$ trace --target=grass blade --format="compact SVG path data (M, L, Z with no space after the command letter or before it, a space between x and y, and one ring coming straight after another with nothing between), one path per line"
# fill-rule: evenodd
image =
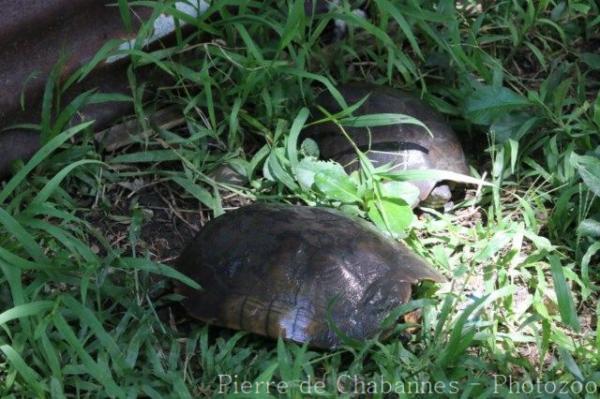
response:
M551 255L549 258L551 266L552 275L560 314L562 321L576 331L580 331L580 325L575 306L571 293L566 281L560 261L556 255Z
M81 160L68 165L65 167L50 180L36 196L32 201L30 205L39 205L47 200L57 188L65 177L74 169L80 166L87 164L103 164L102 162L94 160Z
M195 289L200 289L199 284L185 275L166 265L151 261L147 259L133 258L120 258L120 264L125 267L133 269L142 270L175 279Z
M25 165L20 171L11 178L2 191L0 191L0 204L4 202L6 199L34 168L38 165L53 152L69 139L87 128L93 124L93 120L73 127L67 130L53 138L40 149Z
M35 315L43 312L50 309L54 306L54 302L50 301L37 301L19 305L0 313L0 325L4 324L12 320Z
M41 376L30 367L26 363L16 350L15 350L10 345L0 345L0 351L3 352L9 362L17 371L29 387L31 387L36 393L38 397L44 397L44 392L48 390L47 387L43 386L40 382L42 380Z
M109 370L100 366L88 353L72 329L61 315L57 314L54 318L54 324L57 329L70 346L77 354L85 367L85 370L105 388L107 394L115 397L122 398L126 397L125 393L115 382Z
M0 223L4 226L7 231L11 232L12 236L21 244L30 256L38 262L43 262L45 258L44 251L29 232L14 218L2 208L0 208Z
M293 170L297 167L299 161L297 147L298 149L298 138L308 118L309 114L309 110L306 108L302 108L294 120L291 128L289 134L287 141L287 147L288 157L291 166Z

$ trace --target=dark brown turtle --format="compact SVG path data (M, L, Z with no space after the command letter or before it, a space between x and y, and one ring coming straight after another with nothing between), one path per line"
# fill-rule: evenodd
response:
M465 174L469 172L461 145L454 132L441 115L416 97L402 91L386 87L366 84L348 84L337 87L348 104L354 104L368 95L368 99L353 113L355 116L379 113L393 113L409 115L423 122L432 131L433 137L423 127L412 124L402 124L374 127L369 129L347 127L346 131L361 151L365 152L376 167L386 164L395 165L393 170L418 169L435 169ZM306 136L315 140L318 144L322 157L335 160L346 167L349 172L357 169L359 164L353 147L334 123L312 125L306 132ZM421 202L426 200L429 205L443 205L451 199L450 187L435 180L426 181L412 181L419 189ZM342 110L327 90L317 97L316 103L332 114ZM322 114L315 110L314 115L318 120Z
M36 153L40 146L40 137L39 133L28 131L18 131L0 132L0 181L1 181L9 177L11 173L11 166L14 161L21 160L25 162Z
M331 319L344 334L355 339L369 338L378 332L381 323L390 310L408 301L411 295L411 285L423 279L442 282L445 278L412 253L403 245L383 235L367 222L346 216L340 212L330 209L299 206L254 204L228 213L207 223L178 259L178 269L202 286L203 290L196 290L179 283L176 290L184 296L183 305L193 317L216 325L299 342L308 342L315 347L332 348L340 344L340 338L330 329L327 321L329 306Z

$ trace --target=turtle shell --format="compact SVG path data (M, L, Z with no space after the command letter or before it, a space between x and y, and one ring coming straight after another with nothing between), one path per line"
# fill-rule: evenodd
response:
M21 160L26 161L37 152L40 146L40 135L36 132L23 130L12 130L14 131L0 132L0 181L1 181L9 177L11 173L11 165L14 161Z
M410 124L402 124L364 128L346 127L345 130L361 151L365 152L376 167L391 163L393 170L424 169L434 169L450 171L468 175L468 169L461 145L454 132L439 113L414 96L396 89L368 84L348 84L337 87L349 106L369 95L366 101L353 113L355 116L379 113L397 113L411 116L423 122L432 132L433 136L421 126ZM334 123L325 123L312 126L305 131L305 137L310 137L318 143L322 157L332 159L345 166L346 170L350 172L357 169L359 165L354 148ZM316 104L333 114L343 110L329 92L325 91L317 97ZM412 181L419 189L421 202L428 197L438 182L434 180ZM324 117L316 108L312 115L317 119Z
M411 294L411 285L422 279L444 282L444 277L411 252L403 245L385 236L365 221L349 217L330 209L299 206L254 204L230 212L207 223L184 251L178 260L178 269L201 285L200 291L178 282L177 291L184 296L183 305L192 317L220 326L248 331L270 337L280 337L298 342L308 342L315 347L330 348L340 345L340 339L329 326L328 318L347 336L356 339L369 338L378 332L380 324L390 310L408 301Z

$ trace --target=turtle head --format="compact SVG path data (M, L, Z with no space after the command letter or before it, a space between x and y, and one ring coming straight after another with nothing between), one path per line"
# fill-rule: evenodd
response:
M427 197L426 199L421 202L422 206L433 208L438 208L442 207L446 204L451 201L452 196L451 187L447 184L437 184L433 189Z

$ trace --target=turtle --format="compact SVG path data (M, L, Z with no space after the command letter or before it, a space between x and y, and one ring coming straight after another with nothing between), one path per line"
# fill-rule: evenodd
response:
M10 130L12 131L0 132L0 181L1 181L10 177L12 165L15 161L20 160L27 161L36 153L40 146L40 136L37 132L22 130Z
M182 304L191 317L218 326L245 331L264 336L309 344L314 347L328 349L336 348L343 342L342 335L358 341L374 337L380 330L381 323L392 309L407 302L411 296L411 286L421 280L445 282L445 277L399 242L386 236L365 220L348 216L339 211L327 208L281 204L266 204L256 203L233 210L213 219L205 225L184 250L176 262L176 269L199 284L202 289L196 289L182 283L176 283L176 292L183 296Z
M369 128L345 127L344 129L360 150L364 152L375 167L390 164L393 171L415 169L432 169L448 171L468 175L469 171L461 144L453 130L441 115L414 95L394 88L364 83L341 84L337 89L349 106L368 96L367 100L352 114L355 116L380 113L393 113L409 115L423 122L429 129L432 135L424 127L414 124L399 124L373 127ZM303 132L303 137L315 140L323 158L332 159L343 165L347 171L351 172L360 168L355 150L349 141L340 131L339 127L331 122L312 125ZM419 203L429 206L438 207L449 202L452 196L449 183L433 180L411 181L419 190L418 202L410 205L415 206ZM334 114L343 110L328 91L324 91L316 98L312 113L315 120L323 117L317 105Z

